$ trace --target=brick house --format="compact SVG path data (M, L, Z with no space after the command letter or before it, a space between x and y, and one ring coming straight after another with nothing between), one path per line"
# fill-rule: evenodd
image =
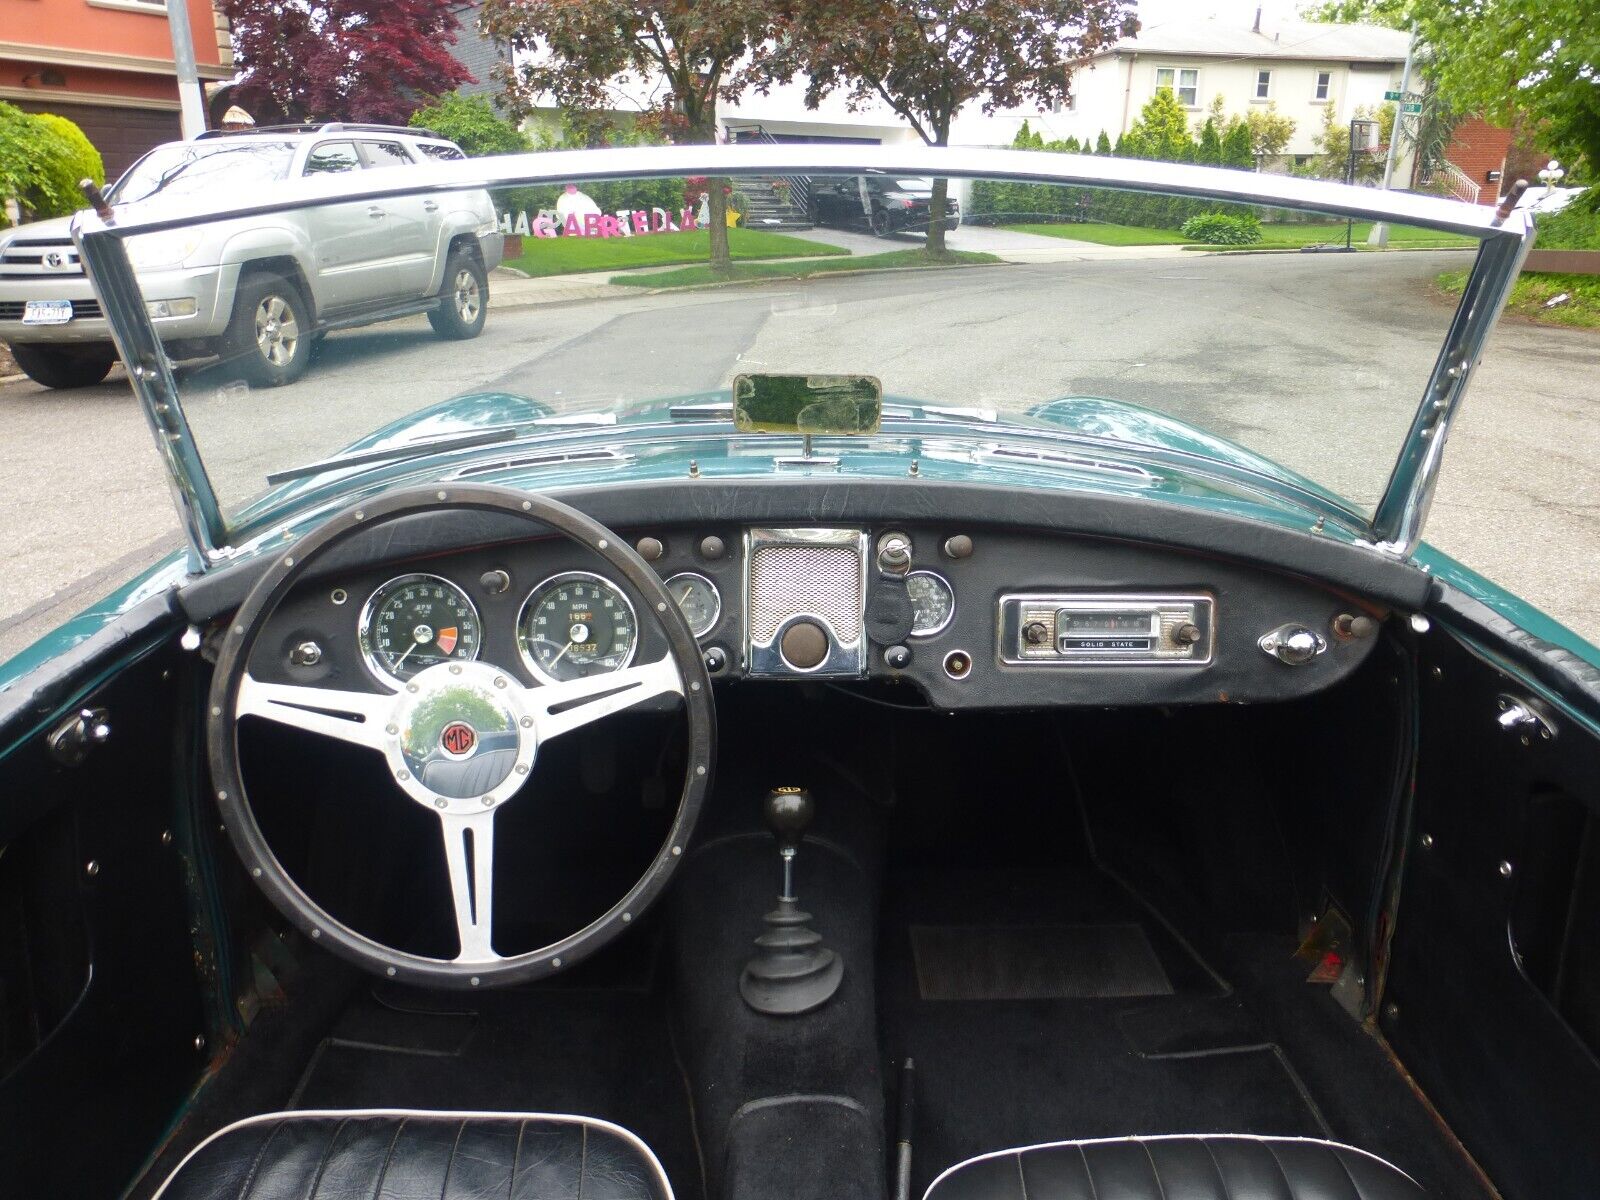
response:
M165 0L0 0L0 99L31 112L51 112L77 122L104 157L108 179L114 178L153 145L180 137L179 102ZM214 9L211 0L187 0L200 80L225 80L233 75L231 46L226 21Z
M1445 157L1448 163L1478 189L1478 203L1495 204L1505 184L1503 177L1506 160L1513 138L1513 132L1509 129L1492 125L1477 117L1472 117L1461 122L1455 129Z

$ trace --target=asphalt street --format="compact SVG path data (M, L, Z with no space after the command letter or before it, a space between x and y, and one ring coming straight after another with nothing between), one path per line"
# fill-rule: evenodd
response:
M1451 312L1428 287L1437 272L1469 261L1459 253L1375 255L1175 255L852 276L661 294L635 294L510 309L492 305L486 333L470 343L439 343L421 318L330 335L309 375L289 388L252 392L215 365L184 366L179 377L199 447L227 504L261 492L267 472L323 457L389 421L465 391L518 391L571 411L724 386L740 370L870 371L891 394L1012 411L1065 394L1118 397L1197 423L1369 505L1381 491ZM1507 322L1495 334L1450 447L1428 539L1596 641L1600 633L1600 336ZM0 385L0 535L8 545L6 586L0 594L0 659L7 657L178 544L176 518L148 431L120 372L96 389L53 393L25 381Z

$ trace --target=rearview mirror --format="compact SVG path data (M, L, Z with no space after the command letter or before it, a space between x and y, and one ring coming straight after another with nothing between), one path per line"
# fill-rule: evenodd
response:
M860 435L876 433L880 427L882 408L882 384L876 377L857 375L761 375L737 375L733 382L733 408L736 428L741 432L780 433L811 435Z

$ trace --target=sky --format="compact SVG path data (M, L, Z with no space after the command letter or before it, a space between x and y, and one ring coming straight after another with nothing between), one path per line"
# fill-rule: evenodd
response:
M1255 10L1259 2L1266 17L1293 18L1300 5L1296 0L1138 0L1138 12L1142 21L1151 24L1164 20L1181 18L1188 20L1203 19L1210 16L1231 22L1243 23L1247 27L1253 22Z

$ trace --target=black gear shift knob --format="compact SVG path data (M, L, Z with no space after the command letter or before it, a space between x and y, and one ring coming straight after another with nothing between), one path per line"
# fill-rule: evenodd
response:
M766 822L784 851L797 849L814 816L815 806L808 789L795 787L780 787L769 791L764 804Z

